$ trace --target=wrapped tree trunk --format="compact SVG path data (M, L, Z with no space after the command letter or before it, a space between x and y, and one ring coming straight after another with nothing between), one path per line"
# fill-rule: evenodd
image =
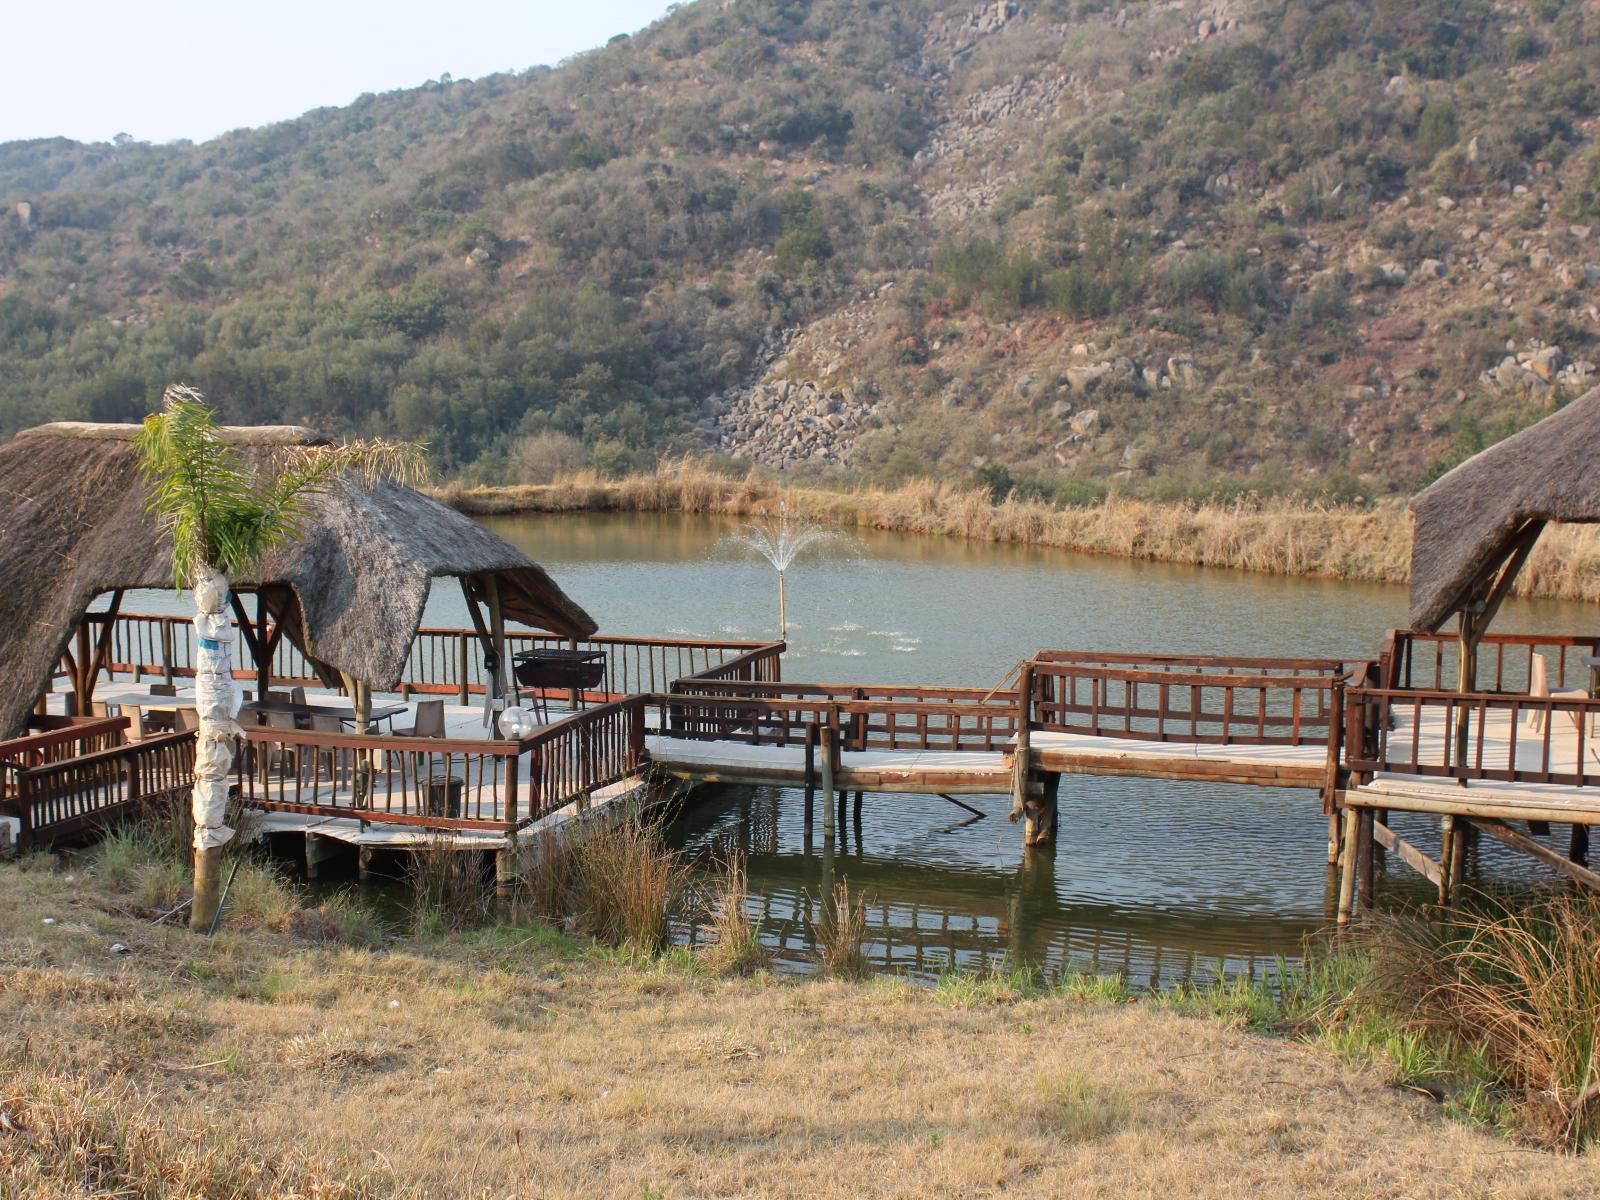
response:
M192 799L195 890L190 917L190 927L202 930L210 928L218 908L222 849L235 832L225 824L236 740L243 733L236 721L242 699L232 675L232 627L228 614L229 584L225 575L206 567L192 585L196 611L194 622L198 652L196 678L197 735Z

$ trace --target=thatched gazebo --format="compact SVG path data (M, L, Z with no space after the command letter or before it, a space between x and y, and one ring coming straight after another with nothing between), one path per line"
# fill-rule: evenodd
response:
M398 687L435 577L458 577L486 651L502 642L506 619L572 638L590 637L597 625L536 563L471 519L414 490L384 481L366 485L349 479L312 496L303 536L269 554L254 578L234 581L235 609L262 679L280 638L289 636L330 684L342 676L378 691ZM23 725L63 656L69 657L80 703L86 700L109 650L110 620L92 645L83 617L97 597L110 593L113 614L124 590L172 587L171 541L146 511L146 491L133 441L139 426L57 423L23 431L0 447L0 557L6 568L0 592L0 736L13 736ZM222 435L261 459L292 447L321 444L322 439L302 427L224 428ZM255 593L258 611L254 622L238 599L237 592ZM68 648L78 633L76 657Z
M1543 528L1548 522L1600 523L1600 388L1596 388L1538 423L1485 450L1453 469L1413 499L1415 529L1412 559L1410 623L1417 630L1436 631L1454 614L1461 614L1463 644L1474 648L1504 599Z

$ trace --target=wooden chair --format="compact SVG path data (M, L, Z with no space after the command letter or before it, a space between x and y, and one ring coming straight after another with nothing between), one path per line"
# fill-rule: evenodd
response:
M197 710L191 707L181 707L174 710L173 714L174 722L175 731L198 731L200 724Z

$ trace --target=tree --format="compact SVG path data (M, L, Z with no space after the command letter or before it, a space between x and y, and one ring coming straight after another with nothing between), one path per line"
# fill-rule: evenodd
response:
M199 717L192 802L195 856L191 928L208 929L217 913L221 850L234 832L224 825L240 698L233 681L228 607L231 578L252 572L266 552L299 536L310 496L329 485L337 475L351 470L364 477L418 478L423 471L420 445L368 440L327 447L291 447L260 472L243 461L236 447L222 436L214 414L197 391L183 384L165 389L162 412L148 416L137 440L142 473L151 491L148 509L172 536L174 586L190 588L194 598L197 642L196 703Z

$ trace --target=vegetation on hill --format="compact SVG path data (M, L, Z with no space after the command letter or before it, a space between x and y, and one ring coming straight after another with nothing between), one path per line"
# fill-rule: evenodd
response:
M180 378L219 400L229 420L303 420L337 431L431 439L444 472L483 483L524 480L530 442L555 439L604 474L650 466L661 453L712 452L840 480L996 471L1047 500L1106 486L1166 497L1224 488L1354 499L1403 490L1590 386L1597 325L1600 151L1599 15L1576 0L1307 0L1108 5L1099 1L739 0L680 6L649 29L548 70L427 84L205 143L86 145L54 140L0 144L0 433L50 418L138 419Z

